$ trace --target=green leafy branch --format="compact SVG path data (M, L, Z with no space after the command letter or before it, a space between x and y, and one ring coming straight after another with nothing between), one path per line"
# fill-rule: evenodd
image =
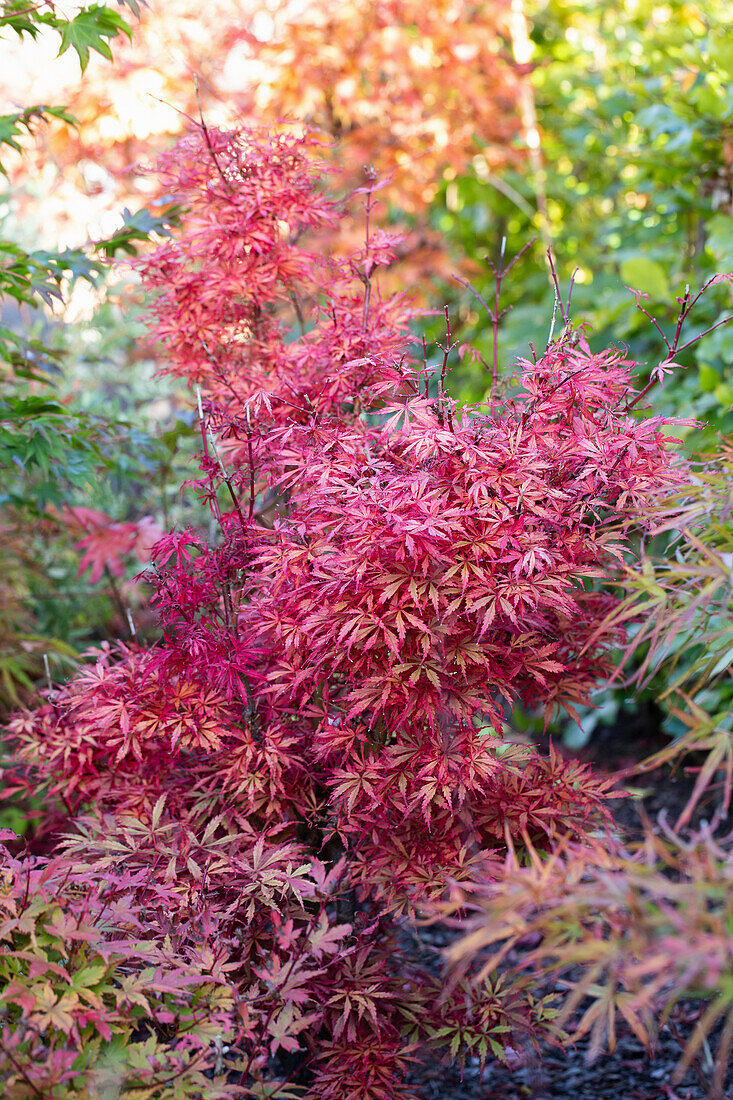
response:
M6 1L0 9L0 29L6 26L22 38L25 34L36 40L43 27L55 30L61 39L58 57L72 47L77 54L82 72L87 68L91 50L96 52L109 60L113 59L109 42L122 34L131 40L132 32L130 25L116 12L101 4L93 4L84 8L70 19L57 15L53 2L28 3L23 0ZM139 4L134 0L121 0L128 6L135 16L139 17Z

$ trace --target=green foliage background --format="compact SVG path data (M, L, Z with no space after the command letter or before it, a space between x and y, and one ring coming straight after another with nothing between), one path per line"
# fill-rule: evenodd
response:
M588 322L591 346L624 345L643 373L665 356L663 346L626 287L630 286L649 295L646 306L669 332L676 317L675 301L688 283L694 290L715 272L733 270L733 40L729 34L733 7L728 1L655 3L651 0L552 0L528 5L534 50L532 75L544 167L539 179L528 168L493 177L478 148L471 173L446 183L432 213L433 225L447 236L458 255L467 255L479 264L473 284L486 297L494 284L485 262L498 260L502 236L510 257L535 235L536 243L506 283L503 304L513 307L501 325L500 344L503 363L528 353L529 342L544 349L554 302L545 263L540 193L546 192L547 224L561 284L566 291L577 267L572 303L573 320ZM682 361L687 370L666 383L664 394L654 396L664 411L698 418L709 425L689 440L692 449L713 448L716 431L733 431L733 329L723 328L704 338ZM466 294L455 286L445 288L462 316L465 334L490 362L493 340L487 317ZM687 332L688 339L711 325L731 303L728 287L707 294ZM463 397L480 400L486 390L486 376L465 364L455 377Z

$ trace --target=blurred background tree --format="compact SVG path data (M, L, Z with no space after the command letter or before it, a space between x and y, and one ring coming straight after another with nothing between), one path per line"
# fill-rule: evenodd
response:
M67 68L49 76L53 45L43 38L25 58L8 58L16 95L46 98L55 88L79 122L77 129L48 125L38 136L15 180L14 208L24 212L30 198L36 203L39 185L44 192L44 225L54 224L62 235L76 237L81 223L94 235L118 227L120 208L152 199L153 177L133 170L138 161L148 162L204 112L208 126L227 125L237 121L270 125L282 119L299 128L305 124L323 133L324 151L342 166L344 194L363 184L365 168L391 180L382 194L382 213L412 230L403 251L414 269L413 282L436 270L448 278L456 261L448 262L440 233L429 227L427 214L444 178L456 178L480 148L493 169L524 160L521 144L514 141L520 125L517 104L521 78L512 56L510 0L437 0L429 6L414 0L224 0L210 7L187 0L152 1L141 6L131 42L116 42L114 67L92 56L83 81ZM363 229L347 220L340 227L338 240L347 248Z

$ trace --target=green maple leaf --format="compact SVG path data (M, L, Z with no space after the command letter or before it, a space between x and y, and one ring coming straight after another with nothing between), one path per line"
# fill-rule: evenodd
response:
M5 145L9 146L18 152L23 151L18 139L23 135L23 130L31 134L34 122L46 119L48 115L59 119L70 125L76 125L76 119L63 108L40 104L30 106L21 111L5 115L0 115L0 146ZM7 176L4 166L0 162L0 173Z
M58 57L71 47L78 53L82 73L89 62L89 51L94 50L109 60L113 59L108 41L123 33L131 40L132 34L131 29L127 22L116 13L101 5L95 4L80 12L74 19L60 24L57 28L62 36Z

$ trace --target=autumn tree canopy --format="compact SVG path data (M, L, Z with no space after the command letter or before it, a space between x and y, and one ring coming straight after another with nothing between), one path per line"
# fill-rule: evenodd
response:
M38 172L54 179L44 209L44 224L54 223L72 243L78 243L81 225L101 230L119 205L149 197L150 180L130 175L129 168L187 128L202 108L208 124L287 121L321 131L343 173L344 191L362 182L366 165L393 178L400 208L414 217L425 211L445 172L451 179L480 151L492 168L521 158L512 143L518 131L517 95L520 78L512 58L508 0L473 3L468 0L439 0L428 6L413 0L350 0L346 3L280 0L263 5L253 0L227 0L208 7L189 0L168 0L167 4L141 7L131 42L114 42L114 68L92 56L83 80L70 65L66 78L48 64L55 47L42 40L16 64L15 95L62 102L80 122L77 131L58 126L39 129L31 152L16 169L16 183L26 183Z

